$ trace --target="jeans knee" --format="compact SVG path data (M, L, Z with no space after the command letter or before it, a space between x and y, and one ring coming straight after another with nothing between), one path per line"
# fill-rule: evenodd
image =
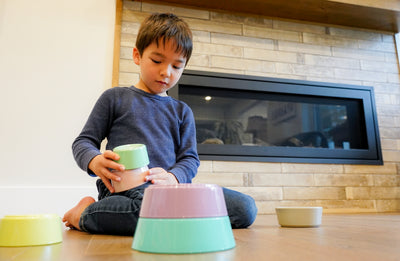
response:
M248 195L235 191L223 188L225 199L230 220L232 228L246 228L250 226L255 220L258 211L255 202L253 198Z
M256 206L255 202L253 198L247 195L244 195L243 200L240 205L238 209L238 213L239 217L233 225L232 223L232 228L246 228L253 224L256 218L258 210Z

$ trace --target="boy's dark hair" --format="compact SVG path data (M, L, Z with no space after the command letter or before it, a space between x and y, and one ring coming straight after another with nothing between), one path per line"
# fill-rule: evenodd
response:
M140 55L142 55L144 50L151 44L155 43L159 46L160 40L165 45L166 41L171 39L175 41L176 45L176 52L182 53L186 60L186 65L189 60L191 55L193 46L192 41L192 34L190 29L187 23L175 15L170 13L154 13L147 17L142 23L139 30L136 41L136 47L138 50Z

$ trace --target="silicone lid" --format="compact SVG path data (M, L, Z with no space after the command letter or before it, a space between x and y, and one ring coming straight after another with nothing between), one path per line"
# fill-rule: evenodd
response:
M124 145L116 147L112 150L120 156L120 158L117 162L125 166L125 169L135 169L143 167L148 165L149 164L149 160L147 150L145 145L143 144L126 144L128 145Z

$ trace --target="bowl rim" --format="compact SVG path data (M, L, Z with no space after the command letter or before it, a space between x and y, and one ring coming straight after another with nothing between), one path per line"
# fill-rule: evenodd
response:
M311 207L305 206L282 206L274 208L277 210L297 210L297 209L301 210L310 209L310 210L315 209L323 209L323 207L319 206L309 206Z
M28 220L45 219L56 219L60 218L60 216L56 214L24 214L20 215L6 215L0 219L7 220Z
M216 184L204 183L180 183L176 184L166 185L161 185L155 184L157 185L152 185L146 188L146 190L149 189L149 190L158 189L212 189L219 188L220 186Z

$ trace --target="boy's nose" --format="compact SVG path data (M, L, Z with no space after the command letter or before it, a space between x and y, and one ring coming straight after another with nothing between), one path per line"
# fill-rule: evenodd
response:
M171 66L166 66L162 68L160 74L163 76L169 77L171 74L171 68L172 70Z

